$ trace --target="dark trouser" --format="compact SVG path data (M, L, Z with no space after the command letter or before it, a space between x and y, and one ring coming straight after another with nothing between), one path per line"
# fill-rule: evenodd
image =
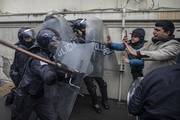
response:
M28 120L32 113L34 111L40 120L57 120L57 116L56 116L54 108L52 102L47 98L43 97L37 98L33 98L33 97L29 95L20 96L16 95L18 96L15 96L15 98L14 102L12 106L12 119L10 120Z
M99 87L102 97L102 102L106 102L108 100L107 95L107 84L102 78L98 77L85 77L84 79L85 85L86 83L87 88L92 100L93 105L97 104L98 103L98 99L96 91L96 85L94 84L94 80L96 81Z

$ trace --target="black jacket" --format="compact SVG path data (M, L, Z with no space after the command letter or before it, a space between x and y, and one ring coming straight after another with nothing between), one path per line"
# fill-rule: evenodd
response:
M157 69L150 73L146 76L144 78L140 83L140 85L136 88L135 92L131 98L129 102L128 109L130 114L137 115L140 117L140 120L180 120L180 65L179 63L176 65L170 66Z
M22 75L24 72L24 67L26 63L27 60L28 62L29 56L25 54L18 51L15 51L14 60L10 68L10 76L13 81L16 87L17 85L18 87L20 80L21 82L22 76ZM17 46L26 50L29 50L27 47L19 43L16 43Z
M56 70L57 68L46 63L38 60L33 59L29 59L29 60L26 66L25 67L25 71L22 79L18 88L26 92L31 95L35 96L39 96L39 97L43 95L44 89L44 83L49 85L53 84L56 80L60 80L64 79L65 73L63 72L57 72L60 70ZM42 51L40 51L36 53L36 54L48 59L48 54Z

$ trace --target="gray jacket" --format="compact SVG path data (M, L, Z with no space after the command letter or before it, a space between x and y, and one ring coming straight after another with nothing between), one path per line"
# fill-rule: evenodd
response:
M146 44L144 46L140 51L141 55L146 56L148 56L144 58L144 69L143 71L144 75L145 75L155 69L160 67L165 66L176 64L176 57L180 51L180 42L179 42L175 40L168 40L170 41L162 42L164 41L159 41L155 43L154 43L151 41L150 41Z

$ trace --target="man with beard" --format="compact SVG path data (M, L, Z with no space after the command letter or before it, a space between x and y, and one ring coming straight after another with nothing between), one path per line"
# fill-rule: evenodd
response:
M152 40L148 41L148 42L142 49L138 50L133 49L125 40L124 43L126 46L128 52L133 55L138 57L139 58L143 58L144 60L144 69L143 71L144 75L145 75L155 69L161 67L176 64L176 57L180 51L180 41L179 43L176 39L175 41L174 34L175 27L173 23L171 21L167 20L160 20L155 23Z
M137 77L143 77L143 73L142 73L144 65L144 61L141 59L140 59L133 55L129 54L127 54L128 58L126 57L124 57L124 61L127 63L129 63L131 68L131 73L134 81L135 80L139 78ZM127 41L128 41L128 45L129 45L136 50L138 50L142 48L146 42L144 39L145 35L145 30L142 28L136 28L136 29L132 31L131 38L131 40L128 40L128 38L126 35L123 39ZM123 51L127 48L126 47L124 43L117 44L119 43L111 43L113 42L109 39L108 38L107 45L110 49L119 51Z

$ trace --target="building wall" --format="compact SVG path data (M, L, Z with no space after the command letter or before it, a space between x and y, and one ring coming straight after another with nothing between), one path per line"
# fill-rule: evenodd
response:
M47 1L41 0L0 0L0 38L9 42L14 43L17 41L17 32L20 27L25 26L29 26L35 28L42 22L45 16L49 12L53 12L59 15L63 15L67 20L70 20L80 18L86 18L94 16L102 19L105 25L108 29L112 39L115 42L120 42L125 30L129 33L137 27L141 27L145 28L146 34L145 40L150 40L152 36L153 27L154 27L155 20L164 19L169 19L174 21L176 27L175 36L180 37L179 31L180 29L180 8L179 4L180 0L117 0L65 0L45 0ZM122 62L122 58L123 52L115 52L115 54L105 58L105 67L104 78L108 84L108 93L110 98L117 99L126 100L127 91L129 86L132 81L129 65ZM11 60L13 59L14 51L0 45L1 50L0 55L6 57Z

